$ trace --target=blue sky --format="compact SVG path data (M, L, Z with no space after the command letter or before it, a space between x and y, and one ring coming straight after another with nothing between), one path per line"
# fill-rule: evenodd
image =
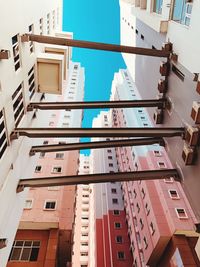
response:
M74 33L74 39L93 41L109 43L120 44L120 30L119 7L118 0L103 0L99 1L89 0L63 0L63 8L64 12L63 17L63 31L70 31ZM99 100L109 100L112 80L115 72L116 72L121 68L126 68L122 57L120 53L91 50L87 49L73 48L73 55L72 60L80 62L85 69L85 101ZM100 110L85 110L84 113L83 127L91 127L93 118L98 114Z

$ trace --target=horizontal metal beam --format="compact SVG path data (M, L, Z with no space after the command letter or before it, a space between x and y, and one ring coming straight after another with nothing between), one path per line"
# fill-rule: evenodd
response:
M67 110L68 109L85 109L106 108L126 108L147 107L153 107L164 108L165 100L166 99L150 99L148 100L132 100L112 101L104 101L84 102L34 102L30 103L27 108L28 111L32 111L34 109L49 110L53 109L54 110L63 109Z
M57 138L62 137L66 138L83 137L169 137L182 136L184 139L185 133L185 127L173 128L155 128L151 127L147 128L144 128L17 128L12 132L10 136L11 140L16 139L20 136L26 136L32 138Z
M157 170L135 171L129 172L107 173L103 173L93 174L81 175L63 176L49 177L29 178L20 180L17 191L19 192L21 190L25 187L40 187L59 186L94 183L117 182L126 181L149 180L153 180L162 179L170 177L174 177L175 181L180 181L178 173L176 169L165 169L161 170Z
M106 148L115 147L136 146L149 145L156 144L156 143L161 145L164 146L164 140L161 138L140 138L136 139L132 139L114 140L107 141L91 142L76 143L62 144L46 145L36 146L32 146L31 150L30 151L30 155L34 155L35 153L39 153L43 152L47 153L50 152L65 151L76 150L91 149Z
M157 57L169 57L171 53L170 51L166 51L165 49L161 50L146 48L127 46L111 44L94 42L79 40L70 39L57 37L40 35L33 34L25 34L21 36L21 41L33 41L41 43L45 43L59 45L73 47L85 48L89 49L102 50L109 51L126 53L142 55Z

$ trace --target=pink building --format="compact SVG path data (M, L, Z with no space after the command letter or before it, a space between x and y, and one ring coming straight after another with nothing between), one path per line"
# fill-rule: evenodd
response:
M172 178L161 180L126 182L122 183L122 187L126 214L126 219L128 226L128 234L130 239L133 258L134 266L184 266L190 262L191 266L198 266L199 262L194 254L196 243L199 235L195 232L195 217L180 183L173 180ZM116 148L116 154L119 171L138 170L172 168L170 161L164 148L156 144L149 146ZM151 127L152 123L144 107L136 109L120 109L112 110L112 127ZM115 75L112 87L112 94L111 98L116 100L129 99L140 99L138 91L127 70L121 70ZM179 239L180 242L176 242L175 239Z
M73 237L74 215L76 192L76 186L54 186L46 188L31 188L28 193L23 212L19 226L12 249L7 266L10 267L18 266L53 267L57 266L62 267L71 266L71 252ZM40 152L33 177L51 177L69 175L74 175L78 172L79 156L78 151L60 151L48 153ZM51 127L71 127L75 126L80 127L82 119L82 110L77 110L73 111L69 110L59 111L38 111L36 116L41 118L39 121L40 125L36 122L36 126ZM84 71L80 64L71 62L69 70L69 81L64 81L66 89L63 95L56 97L57 101L81 101L83 98L84 76ZM45 144L65 143L72 142L72 139L61 138L53 139L39 140L38 142ZM46 95L45 98L51 101L55 97Z
M95 223L95 235L96 245L95 249L96 255L96 266L99 267L109 266L122 267L120 266L128 267L132 265L132 256L130 250L130 244L127 232L126 215L124 209L123 197L122 195L121 184L113 182L114 183L94 184L94 191ZM114 148L110 148L106 149L96 149L92 151L91 160L91 172L96 173L102 173L117 172L118 168ZM93 127L111 127L110 113L102 111L97 118L93 119ZM98 138L94 138L94 140L101 140Z

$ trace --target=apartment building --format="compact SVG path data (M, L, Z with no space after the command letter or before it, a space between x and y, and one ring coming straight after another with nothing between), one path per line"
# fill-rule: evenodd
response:
M72 266L78 266L82 267L89 266L95 266L95 255L96 257L95 250L95 231L94 212L95 214L94 205L94 189L92 184L87 185L77 185L76 198L75 218L74 225L73 247L72 256ZM90 156L85 156L84 154L80 154L79 161L80 162L79 167L79 174L83 175L84 174L89 174L91 166L90 160Z
M196 219L188 200L180 183L173 180L173 178L169 178L163 180L123 182L122 187L128 227L128 234L130 239L133 258L134 266L169 266L170 262L178 266L183 266L189 263L193 266L199 266L199 261L195 253L195 245L197 250L198 235L195 231L195 225ZM170 168L172 165L164 148L158 144L136 147L122 147L116 149L116 155L118 164L120 171L159 169ZM133 109L112 109L112 119L113 127L132 127L133 125L139 127L152 127L152 122L145 108L137 108ZM141 98L135 83L134 83L128 70L120 70L114 77L112 85L112 91L111 100L131 99L135 100Z
M94 184L94 189L95 225L95 240L96 266L131 266L132 262L132 257L129 248L130 246L127 234L127 228L122 195L121 184L118 182ZM108 148L106 149L96 149L91 151L91 173L111 173L118 172L118 168L114 148ZM97 117L93 119L93 127L111 127L110 111L101 111ZM93 138L92 141L98 141L103 140L103 138Z
M29 266L30 263L35 266L57 266L69 266L71 262L71 252L73 235L74 211L76 190L76 186L55 186L30 189L26 199L24 209L9 259L7 266ZM54 177L62 175L75 175L77 172L79 155L78 151L60 151L48 153L40 152L33 177ZM72 127L81 127L82 117L82 110L53 110L51 111L39 111L36 115L44 118L42 123L35 120L35 127L42 125L44 127L57 127L61 128ZM84 70L79 63L70 62L68 72L68 81L66 81L66 89L62 96L57 96L57 102L83 101L84 89ZM51 145L60 143L61 144L72 142L71 139L62 138L57 139L46 139L41 140L42 143ZM35 249L34 244L37 243L37 254L32 258ZM76 138L73 141L78 141Z
M167 101L166 108L160 111L153 109L148 110L151 118L154 118L154 125L164 127L173 127L182 126L198 128L197 116L199 104L199 86L198 75L200 68L199 61L196 56L200 53L197 40L199 35L199 16L200 6L198 1L154 1L120 0L120 14L121 20L120 24L121 30L121 44L154 49L161 49L164 43L171 42L174 56L169 60L162 58L143 57L134 55L123 54L124 60L140 94L142 99L155 99L159 96ZM199 195L198 191L199 185L199 179L198 179L200 167L199 157L197 157L199 150L198 144L192 145L185 142L180 138L171 138L166 142L167 152L173 165L180 171L183 182L182 185L199 222L200 215L199 204ZM167 64L168 68L166 73L161 72L163 64ZM189 162L188 157L189 153L191 157Z
M68 164L72 173L76 170L78 154L72 152L70 156L62 153L47 155L30 154L32 146L39 145L52 140L33 139L15 134L15 130L19 128L46 127L52 127L58 124L60 128L68 125L79 125L82 118L82 111L71 112L67 111L60 118L57 112L53 113L29 107L31 102L52 101L83 99L83 88L84 78L83 71L79 64L72 64L70 70L71 48L32 42L24 42L22 35L26 33L34 33L40 35L48 35L72 38L72 33L62 32L62 0L45 1L31 1L5 2L0 12L0 30L1 34L0 51L0 121L1 125L0 138L0 210L0 266L6 266L20 219L24 206L28 208L24 212L17 237L21 243L14 242L14 247L18 257L24 246L29 248L19 257L30 257L35 259L40 247L43 243L39 243L38 237L25 245L24 229L29 234L28 240L33 237L33 232L28 231L33 227L39 231L47 228L47 224L52 227L52 233L49 229L43 234L44 247L43 254L48 245L47 243L52 244L53 254L55 257L55 240L58 236L58 225L63 223L63 230L71 229L71 218L64 219L67 215L61 213L62 198L66 194L73 199L74 190L72 186L68 193L66 189L53 190L41 189L41 197L37 194L38 190L30 190L29 197L27 189L17 191L19 180L28 177L38 177L44 174L57 175L61 172L66 173L67 164L62 163L62 157L69 157ZM76 75L80 75L80 89L80 93L76 87ZM64 93L68 87L68 78L71 74L68 95L63 98ZM36 218L36 214L46 214L43 218ZM49 208L56 218L50 218ZM51 251L46 258L51 259ZM30 255L30 247L34 255ZM76 121L74 123L74 118L81 118ZM73 200L69 204L70 210ZM63 220L57 221L60 216ZM49 163L53 164L52 170Z

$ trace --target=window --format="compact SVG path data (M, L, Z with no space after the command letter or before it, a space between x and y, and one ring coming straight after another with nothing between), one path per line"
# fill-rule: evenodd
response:
M44 145L48 144L48 141L46 140L44 141L43 142Z
M23 89L23 83L21 83L15 91L12 96L13 107L14 115L15 126L17 127L21 120L25 112L24 106Z
M144 200L145 194L144 188L143 187L141 191L142 193L142 197Z
M123 241L123 240L122 236L116 236L116 243L120 243L120 245Z
M151 234L152 236L155 232L155 229L153 223L153 222L150 223L150 228Z
M174 6L173 10L172 19L177 22L185 25L188 26L190 25L190 21L191 17L192 9L193 4L191 2L187 2L183 0L177 1L179 0L175 0L174 2Z
M118 199L117 198L113 198L112 201L113 204L118 204Z
M116 215L120 215L120 211L118 210L113 210L113 214Z
M108 149L107 152L110 153L112 152L111 149Z
M12 43L13 55L14 63L15 71L17 71L21 66L20 57L19 42L19 36L18 34L12 37Z
M49 36L50 32L50 14L47 14L47 33Z
M180 199L180 198L177 191L175 190L170 190L168 191L171 198L174 199Z
M38 172L36 173L41 172L42 166L41 165L37 165L35 168L35 172Z
M142 218L140 218L139 222L140 220L140 227L142 230L144 226Z
M53 173L61 173L62 169L61 167L53 167L52 172Z
M35 75L34 66L33 66L28 73L28 82L29 92L29 96L30 100L32 98L34 94L36 89L35 86Z
M31 41L29 42L30 48L30 53L33 53L34 51L34 45L33 41ZM33 34L33 24L31 24L28 29L29 33L29 34Z
M133 190L134 196L135 199L137 197L137 193L135 189Z
M163 0L158 0L154 1L154 4L153 11L158 14L162 14L162 10Z
M54 126L54 122L52 121L50 121L49 124L49 126Z
M114 223L115 229L120 229L121 227L121 223L120 222L116 222Z
M181 208L175 208L177 214L180 219L185 219L189 217L187 215L185 209Z
M24 209L31 209L32 207L33 200L31 199L26 199L24 207Z
M40 241L24 240L15 240L10 254L9 260L12 261L37 261L38 256L39 252L40 245Z
M56 206L56 201L45 201L44 209L47 210L55 210Z
M113 167L113 164L111 163L109 163L109 167Z
M118 253L117 251L117 258L120 260L124 260L125 258L125 253L123 251L119 251Z
M158 162L158 165L160 169L165 169L166 167L165 163L163 162Z
M153 152L155 156L162 156L161 152L158 150L154 150Z
M64 157L64 153L56 153L56 159L63 159Z
M138 213L140 212L140 207L138 203L136 205Z
M88 246L88 242L81 242L81 246ZM87 228L88 228L88 227L87 226Z
M146 203L145 206L146 214L148 215L150 213L150 209L148 203Z
M80 255L83 256L88 256L88 252L81 252Z
M40 36L41 35L43 34L43 19L42 17L39 21Z
M112 156L108 156L108 159L112 160L113 159Z
M145 237L143 238L144 244L144 248L147 249L148 245L147 238Z
M117 191L115 188L111 188L111 193L116 194L117 192Z

